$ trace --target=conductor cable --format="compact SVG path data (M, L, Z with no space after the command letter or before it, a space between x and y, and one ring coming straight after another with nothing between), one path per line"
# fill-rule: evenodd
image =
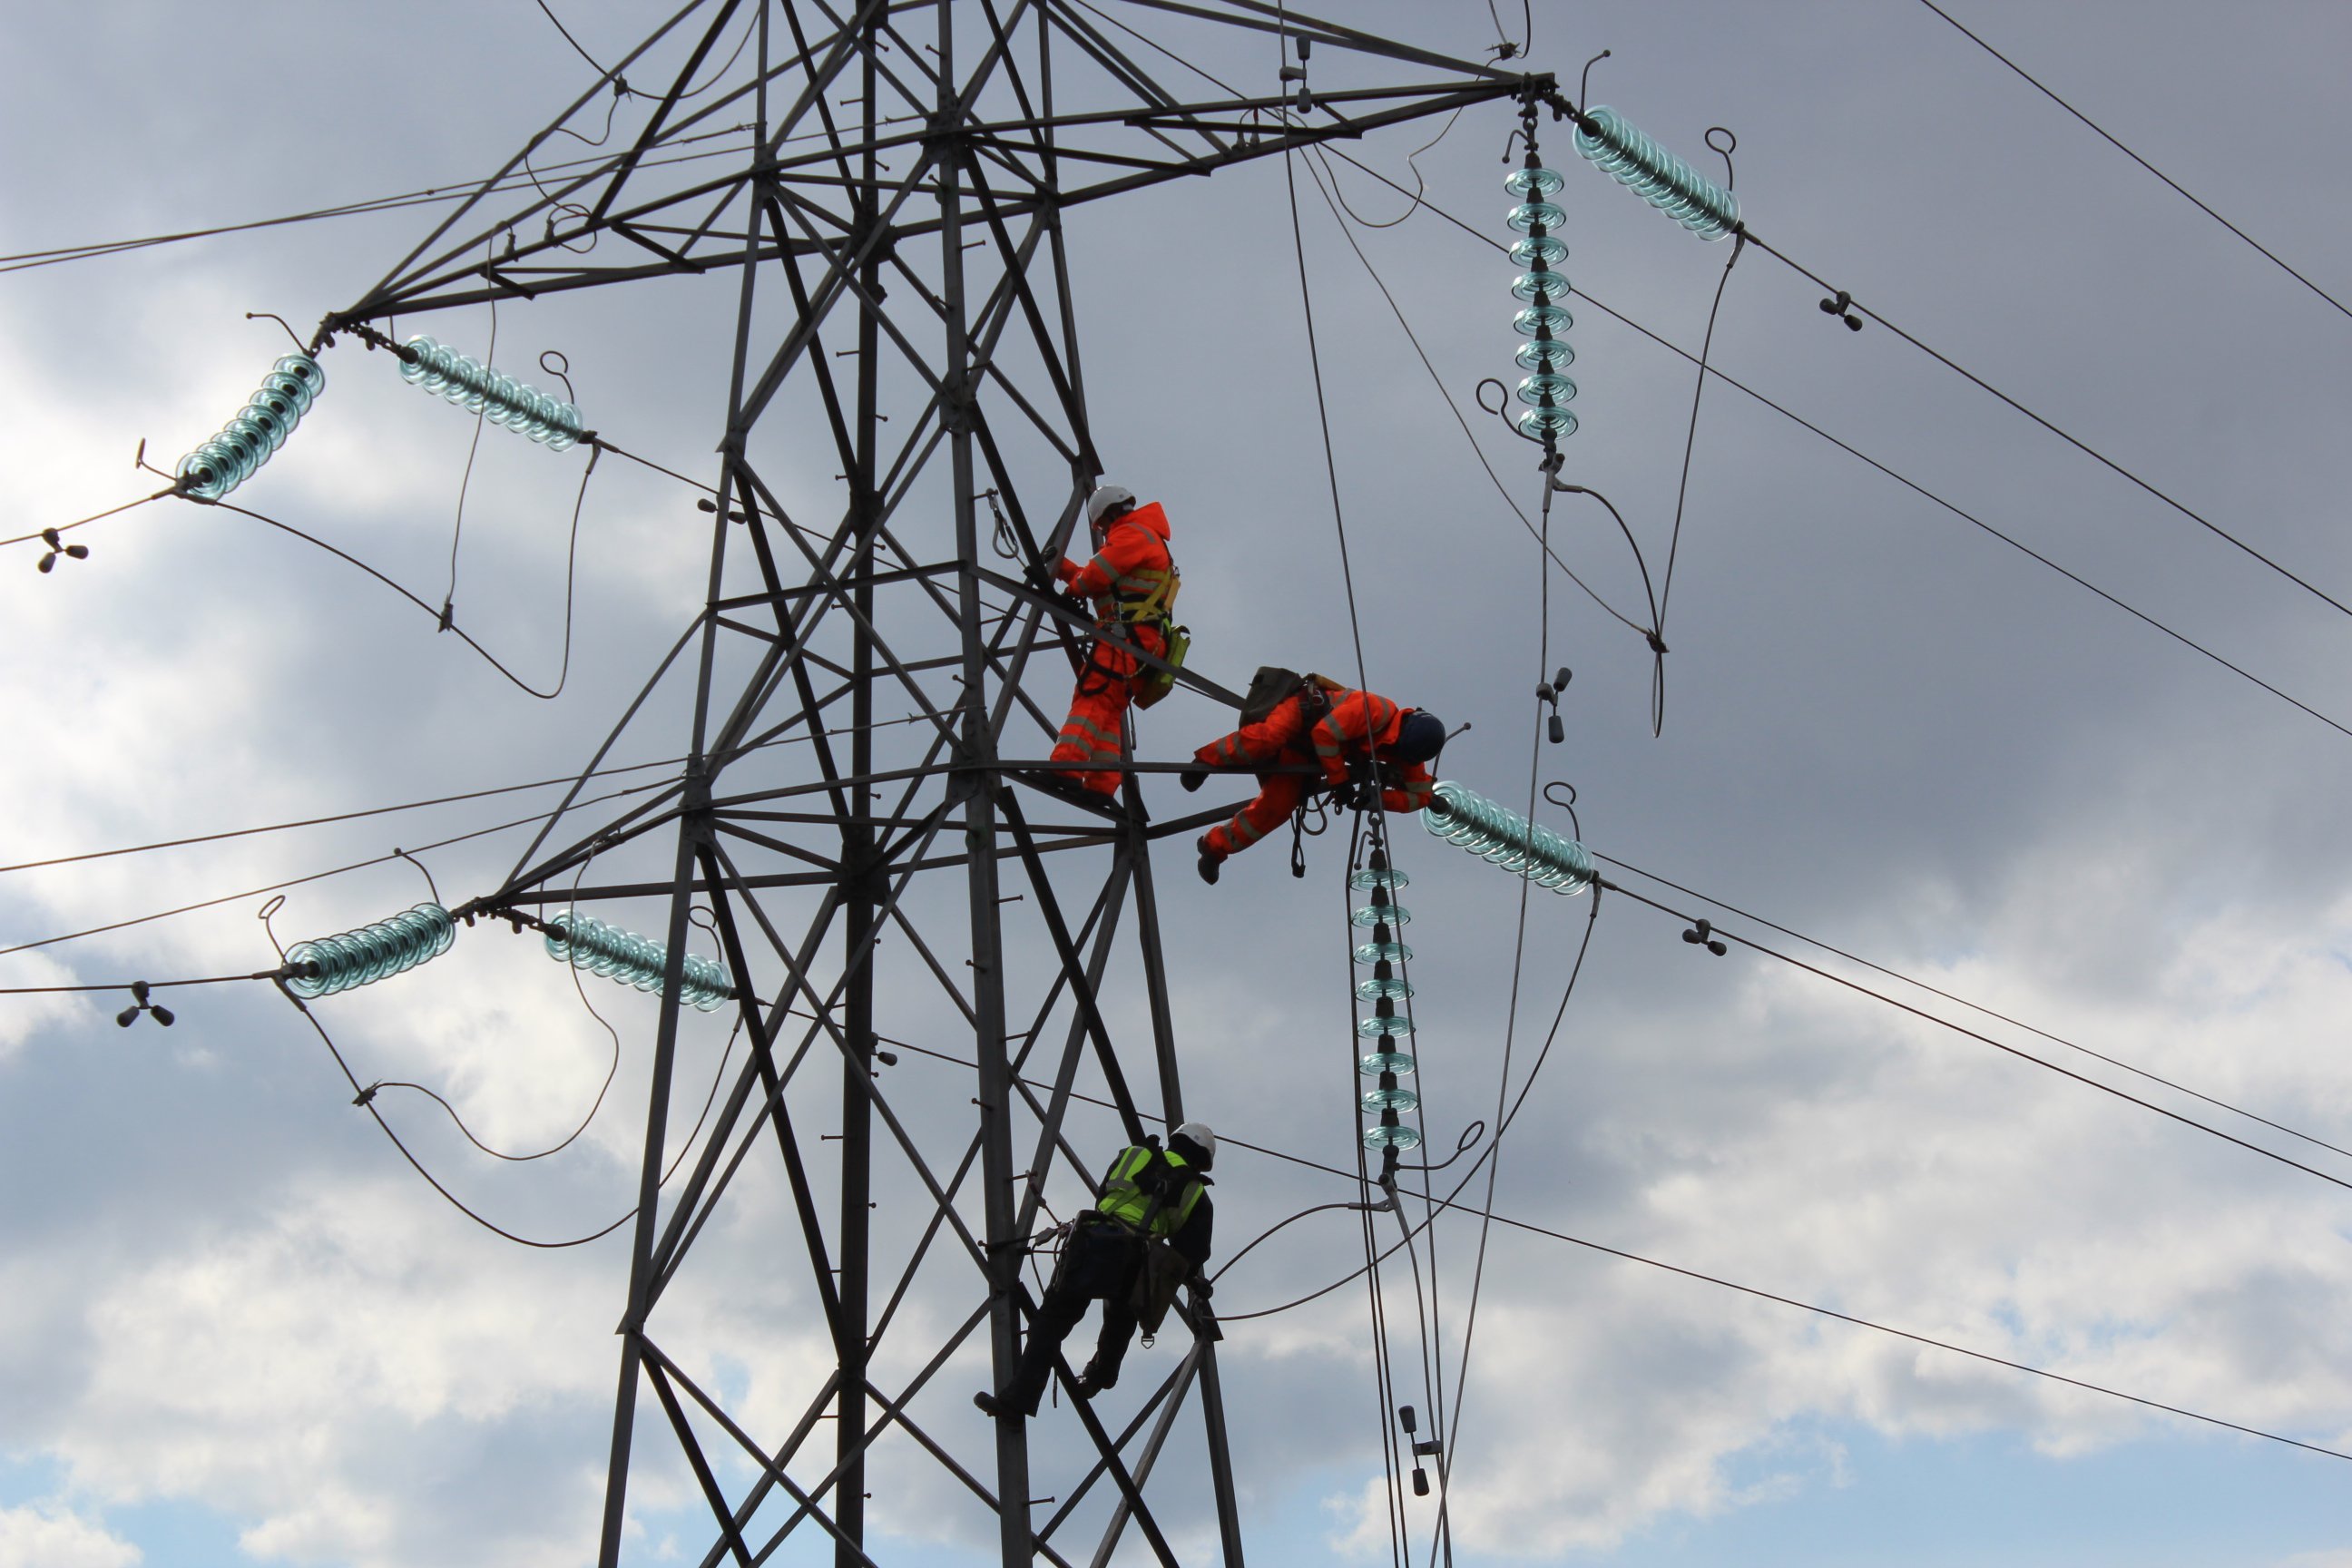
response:
M635 1206L602 1228L583 1236L553 1241L527 1237L496 1224L458 1198L417 1158L373 1105L373 1089L363 1089L314 1011L279 980L278 989L312 1026L354 1091L353 1104L364 1108L403 1158L445 1201L479 1226L514 1244L540 1250L561 1250L583 1246L604 1237L635 1216ZM699 1118L693 1131L681 1143L678 1153L659 1179L656 1191L663 1187L684 1162L703 1125ZM702 1112L707 1117L727 1059L722 1055L719 1076L715 1074L711 1092Z
M1906 342L2203 529L2345 616L2352 617L2352 605L2346 604L2137 473L2110 458L1872 309L1849 298L1849 308L1882 326ZM1759 248L1818 286L1843 293L1811 269L1751 234L1745 237Z
M187 498L200 504L235 512L277 529L334 555L379 582L435 619L437 626L456 633L463 642L525 695L549 701L560 696L567 680L579 519L589 478L593 475L595 455L593 451L575 503L567 564L565 621L562 662L555 687L543 692L521 679L467 631L395 580L351 553L297 527L226 500Z
M2120 152L2338 311L2352 317L2352 310L2308 278L2087 117L2081 110L1931 0L1921 0L1927 8Z
M2069 1068L2049 1059L1928 1012L1850 979L1723 928L1712 927L1714 937L1733 942L1997 1049L2343 1189L2352 1191L2351 1182ZM1604 880L1595 883L1687 923L1694 919L1668 905Z
M2089 1047L1823 941L1622 860L1595 851L1592 858L1693 898L1874 972L2162 1086L2336 1153L2352 1158L2352 1151L2103 1052Z
M2351 1463L2350 1453L2068 1375L1795 1298L1499 1214L1490 1216L1496 1224L1789 1308L2181 1417ZM1344 1179L1351 1173L1319 1161L1225 1133L1220 1142L1270 1158ZM1241 1314L1219 1313L1220 1323L1231 1323L1286 1311L1340 1288L1357 1277L1353 1273L1309 1295L1276 1308ZM890 1044L948 1063L972 1069L975 1062L901 1040ZM1475 1218L1477 1211L1449 1197L1438 1201L1441 1208ZM1118 1107L1100 1098L1074 1092L1072 1100L1115 1111ZM1040 1088L1052 1088L1045 1082L1024 1079Z

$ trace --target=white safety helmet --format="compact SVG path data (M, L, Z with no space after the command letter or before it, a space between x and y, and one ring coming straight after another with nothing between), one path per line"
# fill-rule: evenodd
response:
M1132 492L1115 485L1104 485L1094 490L1087 502L1087 515L1090 525L1098 531L1103 526L1108 514L1116 510L1130 509L1137 503Z
M1215 1135L1208 1125L1196 1121L1188 1121L1176 1128L1171 1135L1171 1142L1179 1138L1186 1140L1201 1151L1202 1155L1202 1163L1203 1170L1213 1166L1216 1146Z

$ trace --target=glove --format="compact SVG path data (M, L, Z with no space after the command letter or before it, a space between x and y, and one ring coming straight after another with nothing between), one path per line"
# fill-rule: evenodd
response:
M1207 769L1195 767L1183 770L1179 776L1180 786L1187 793L1197 792L1206 782L1208 775Z

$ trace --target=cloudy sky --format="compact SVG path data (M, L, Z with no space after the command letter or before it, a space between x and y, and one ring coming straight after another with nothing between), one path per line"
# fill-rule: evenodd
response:
M1706 393L1675 560L1664 737L1650 734L1650 654L1555 571L1484 472L1448 409L1532 513L1532 452L1476 414L1480 380L1514 372L1506 258L1431 211L1355 232L1436 371L1435 384L1298 165L1349 562L1370 685L1473 727L1442 770L1484 794L1577 791L1584 839L1711 897L2268 1119L2281 1131L1870 972L1627 871L1619 879L1689 912L2332 1175L2352 1181L2343 1004L2352 994L2351 740L1719 380ZM0 999L0 1568L592 1561L623 1300L626 1234L566 1251L527 1250L453 1211L398 1159L319 1042L274 991L226 984L169 993L170 1031L118 1027L126 993ZM2352 1447L2352 1193L1740 946L1717 959L1679 940L1682 923L1607 894L1551 1052L1502 1145L1499 1213L1637 1255L2313 1444ZM347 930L427 896L418 849L446 902L495 888L548 789L65 866L25 863L563 777L584 764L706 592L709 520L672 479L602 461L585 492L568 676L553 701L524 695L430 616L282 531L163 501L79 531L89 557L36 573L40 545L0 552L10 743L1 747L0 985L93 984L262 970L275 962L249 890L356 866L286 889L282 941ZM1531 58L1571 83L1601 49L1590 94L1711 174L1702 135L1737 132L1737 187L1757 235L2176 500L2336 598L2352 600L2337 436L2352 321L2141 170L1916 0L1798 5L1537 1ZM2352 1564L2344 1461L2205 1426L1517 1230L1493 1233L1453 1433L1455 1552L1464 1563L1711 1568L1731 1564ZM504 159L595 79L530 0L22 8L6 25L12 257L460 185ZM1195 664L1238 687L1261 662L1354 669L1280 163L1264 163L1076 212L1068 222L1096 436L1113 479L1167 504ZM1874 324L1850 334L1816 309L1822 289L1748 249L1725 284L1714 362L1729 376L2330 720L2352 725L2344 615ZM0 273L8 536L149 494L289 345L261 310L307 329L361 296L446 209L430 204ZM577 1142L525 1164L487 1158L420 1091L385 1089L378 1106L467 1203L537 1238L578 1236L633 1201L655 1010L488 926L421 973L320 1004L317 1014L362 1080L442 1094L493 1147L534 1151L580 1124L614 1061L613 1089ZM2314 280L2347 299L2338 202L2350 20L2321 6L1953 1L1951 13ZM1310 843L1295 883L1276 845L1230 867L1213 890L1178 841L1159 860L1189 1110L1251 1143L1344 1166L1357 1125L1341 1080L1349 1006L1342 834ZM1695 377L1687 362L1599 308L1695 352L1729 243L1704 244L1580 161L1548 124L1546 161L1566 173L1582 425L1566 475L1622 512L1663 574ZM1367 1563L1388 1556L1366 1292L1233 1324L1222 1351L1254 1561ZM1490 1121L1507 1063L1516 1095L1559 1004L1591 906L1519 889L1508 878L1399 822L1433 1142ZM384 357L341 344L328 393L270 466L236 496L439 603L473 423L401 384ZM567 354L588 421L630 450L698 478L714 473L736 283L677 279L499 311L498 359L541 384L543 350ZM746 1179L666 1306L665 1343L781 1435L828 1361L788 1199L772 1173ZM455 574L457 621L543 689L562 667L564 566L584 450L556 456L493 429L473 464ZM885 1563L992 1561L992 1532L957 1487L905 1445L877 1457L875 1553ZM1340 1279L1361 1262L1354 1217L1302 1219L1219 1281L1237 1317ZM1419 154L1429 201L1499 238L1507 108L1472 110ZM1354 1184L1236 1147L1220 1163L1220 1253ZM635 1472L630 1562L691 1561L708 1538L657 1416ZM925 1145L954 1163L969 1119L968 1070L905 1052L884 1084ZM805 518L830 525L831 446L792 403L761 433L762 469ZM910 951L884 951L884 1032L961 1056L971 1038ZM1498 34L1484 3L1349 7L1347 19L1436 49L1478 57ZM1562 497L1556 549L1636 619L1641 578L1595 503ZM1434 1341L1459 1368L1479 1230L1446 1218L1418 1259L1436 1290ZM886 1365L902 1382L976 1301L967 1272L926 1273ZM1111 8L1250 90L1273 90L1272 48ZM909 1409L961 1451L984 1454L969 1346ZM687 1138L729 1044L726 1015L690 1015L670 1137ZM556 9L588 52L609 61L660 19L656 8L574 0ZM1195 1441L1154 1482L1188 1560L1210 1556ZM660 763L685 751L690 690L675 680L614 757ZM1187 753L1225 726L1190 693L1141 726L1149 758ZM1033 1427L1037 1495L1063 1490L1083 1466L1066 1410ZM1384 1271L1398 1374L1423 1407L1411 1272ZM877 1226L902 1239L925 1216L904 1167L884 1163ZM951 553L943 489L919 493L903 536L928 560ZM1112 970L1112 1024L1148 1042L1132 945ZM833 1131L837 1085L813 1072L793 1100L805 1136ZM1407 126L1346 151L1410 189ZM1341 192L1362 219L1398 218L1409 204L1342 165ZM487 352L478 308L400 328ZM1556 664L1575 670L1553 746L1532 692ZM1173 1338L1102 1407L1121 1420L1174 1360ZM951 953L961 883L909 905ZM1074 1111L1073 1141L1108 1155L1116 1120ZM661 874L658 844L589 874ZM1157 816L1199 805L1162 777L1145 795ZM906 607L908 645L929 651L941 624ZM1029 447L1034 505L1064 478ZM1056 869L1082 910L1099 866Z

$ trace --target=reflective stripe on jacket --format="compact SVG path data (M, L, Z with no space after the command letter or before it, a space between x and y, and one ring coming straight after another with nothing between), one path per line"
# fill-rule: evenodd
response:
M1337 695L1328 711L1311 730L1312 749L1328 781L1335 786L1347 781L1350 761L1385 752L1396 743L1407 709L1374 693L1358 690ZM1383 805L1391 812L1413 811L1426 805L1433 794L1433 777L1423 763L1400 764L1381 758Z
M1101 1194L1095 1206L1098 1212L1135 1227L1143 1228L1149 1216L1149 1234L1165 1238L1182 1227L1205 1191L1202 1182L1188 1174L1188 1164L1180 1154L1142 1146L1129 1146L1115 1158L1106 1176ZM1154 1207L1155 1198L1139 1184L1139 1178L1156 1159L1169 1167L1163 1178L1170 1187L1169 1196Z
M1311 732L1314 752L1328 778L1335 784L1346 781L1349 751L1363 754L1375 745L1383 751L1396 742L1405 709L1385 698L1367 691L1356 690L1339 695Z

